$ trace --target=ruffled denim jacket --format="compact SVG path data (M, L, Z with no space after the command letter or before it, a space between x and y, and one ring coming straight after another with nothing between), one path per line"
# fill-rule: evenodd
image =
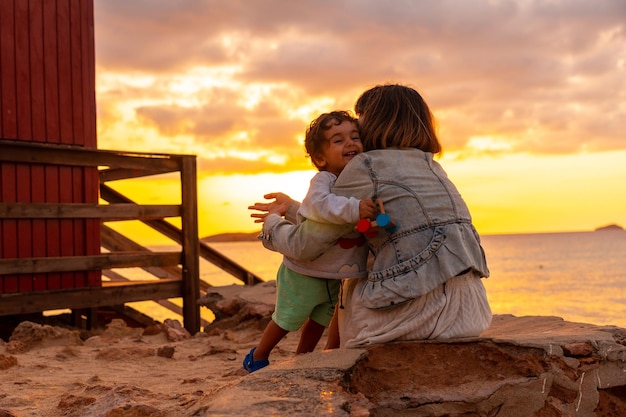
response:
M381 198L385 211L395 223L395 231L389 232L383 229L368 239L369 247L375 257L361 296L365 306L371 308L386 308L426 294L450 278L474 270L482 277L489 277L485 255L480 243L480 238L473 225L468 208L458 191L441 166L433 159L433 155L414 148L376 150L358 155L347 166L337 180L333 189L333 193L363 198L368 195L375 200Z
M379 230L375 236L368 236L368 245L374 257L367 279L366 285L360 286L363 305L373 309L388 308L426 294L450 278L473 270L479 276L488 278L489 272L479 236L472 224L470 213L460 194L441 166L433 159L433 155L413 148L373 150L358 155L344 168L333 188L334 193L360 199L368 197L382 200L384 210L395 224L395 231ZM287 249L292 257L306 258L316 256L320 246L329 245L346 229L325 226L315 222L305 221L299 225L288 228L276 219L269 220L273 237L275 250Z

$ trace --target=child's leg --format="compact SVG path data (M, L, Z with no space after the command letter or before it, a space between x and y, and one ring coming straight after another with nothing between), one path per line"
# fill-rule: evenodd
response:
M340 347L340 337L338 323L338 313L337 309L339 308L339 304L336 304L334 314L328 329L329 329L327 341L325 349L335 349Z
M296 352L297 354L304 353L312 352L314 350L323 334L326 327L322 325L309 318L303 326L301 335L299 343Z
M274 320L271 320L266 327L259 343L253 354L253 358L255 361L268 359L270 354L273 349L285 336L289 331L283 329L274 322Z

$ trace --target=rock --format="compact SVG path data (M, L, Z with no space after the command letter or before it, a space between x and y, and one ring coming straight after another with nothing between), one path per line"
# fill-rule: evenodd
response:
M199 298L199 304L208 308L213 312L215 319L212 323L204 328L204 332L211 334L218 329L242 329L248 327L263 329L270 320L275 307L275 280L250 286L233 285L221 287L213 287L211 291Z
M171 359L173 356L175 352L175 347L171 346L163 346L158 348L157 349L157 356L166 358Z
M130 358L142 358L154 356L156 355L155 349L147 347L141 347L137 346L129 347L126 346L121 348L115 347L111 347L105 348L96 354L96 359L102 360L117 361L126 360Z
M0 374L0 417L40 415L132 417L185 416L330 416L371 417L377 416L458 417L611 417L626 416L626 328L567 322L557 317L517 317L509 315L495 315L491 325L480 337L442 341L397 342L356 349L340 349L293 355L298 341L297 334L287 336L272 353L271 365L250 375L241 368L242 357L260 340L263 323L273 311L274 287L258 285L251 288L214 288L213 308L222 308L224 318L213 323L209 331L189 338L181 331L179 340L170 343L165 336L168 328L178 333L183 327L174 321L140 334L121 323L112 325L102 336L94 336L80 346L64 329L52 329L28 325L15 334L13 340L0 348L0 362L9 365ZM38 344L56 346L17 356L20 365L11 352ZM67 342L60 350L55 344L60 340Z
M587 343L578 342L580 343L570 343L563 346L564 355L572 357L584 357L592 355L593 351L593 347Z
M364 416L372 415L441 417L456 416L556 417L561 416L626 416L626 347L624 341L625 329L615 327L566 322L556 317L517 317L505 315L494 317L492 325L481 337L443 341L397 342L357 349L339 349L331 351L318 351L275 364L246 376L239 382L220 391L195 412L193 416L231 415L263 416L267 415Z
M113 319L110 323L105 326L105 330L101 337L108 339L111 339L127 337L140 337L143 332L143 328L137 328L129 327L124 320L120 319Z
M9 355L0 354L0 370L5 370L17 365L18 363L17 359L13 356Z
M16 353L29 351L35 347L43 345L50 346L82 345L83 341L80 337L80 331L76 330L69 330L64 328L47 325L42 325L27 321L22 321L15 329L12 334L6 347L8 351Z
M77 396L69 394L71 395L66 395L61 398L57 407L64 410L72 410L76 408L81 407L80 408L88 406L92 404L97 400L93 397L81 396Z
M163 324L163 326L167 338L169 342L174 342L191 338L191 334L184 328L178 320L166 319Z
M104 417L167 417L167 415L154 407L148 405L140 404L133 404L114 408L110 410L106 413Z

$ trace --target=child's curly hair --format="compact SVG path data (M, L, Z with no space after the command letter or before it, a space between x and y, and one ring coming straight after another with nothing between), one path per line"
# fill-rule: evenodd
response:
M338 110L327 113L323 113L311 122L305 133L305 147L307 154L311 159L316 168L321 169L315 162L313 157L322 154L322 147L326 140L324 133L334 125L339 125L345 121L351 122L357 124L357 119L351 115L348 111Z

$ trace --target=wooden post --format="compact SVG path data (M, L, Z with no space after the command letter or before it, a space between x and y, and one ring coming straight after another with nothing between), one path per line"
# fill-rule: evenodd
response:
M183 156L181 170L181 192L182 214L181 218L182 240L182 258L183 280L182 286L183 298L183 316L185 329L194 335L200 330L200 308L198 301L200 295L199 286L199 238L197 204L197 187L196 156Z

